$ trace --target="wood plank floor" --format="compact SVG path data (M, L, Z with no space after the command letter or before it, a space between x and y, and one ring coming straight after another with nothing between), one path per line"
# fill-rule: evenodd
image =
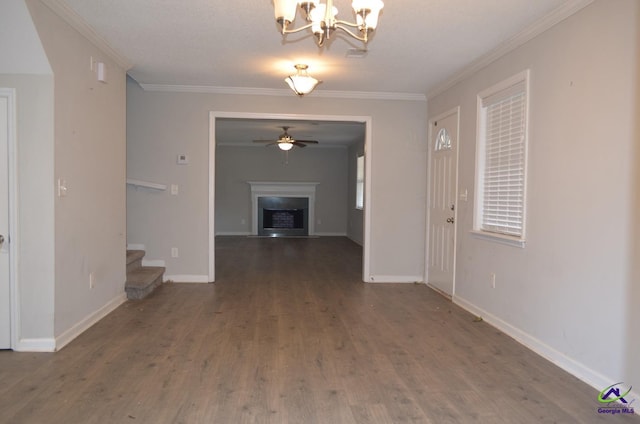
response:
M561 423L640 422L639 416L598 416L597 392L484 323L473 321L473 317L422 284L365 284L361 282L361 248L344 238L288 239L221 237L217 239L217 282L213 284L165 284L149 299L127 302L60 351L51 355L0 351L0 423L474 423Z

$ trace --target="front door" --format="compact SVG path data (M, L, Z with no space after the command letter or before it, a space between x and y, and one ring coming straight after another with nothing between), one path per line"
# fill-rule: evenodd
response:
M9 119L9 98L4 92L0 91L0 349L7 349L11 348L11 305L9 245L9 198L8 165Z
M429 224L427 270L428 275L427 282L434 287L447 295L452 296L454 292L455 254L455 236L457 169L457 154L459 110L456 108L430 121L430 151Z

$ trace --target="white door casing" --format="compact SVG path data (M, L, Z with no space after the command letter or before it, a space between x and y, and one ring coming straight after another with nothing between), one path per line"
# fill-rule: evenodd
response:
M455 289L455 251L457 180L459 113L459 108L455 108L432 119L429 126L430 153L429 174L429 223L428 228L427 283L449 296L453 296Z
M11 282L10 278L11 274L11 265L9 245L9 214L10 208L9 201L10 197L9 184L9 140L11 104L12 97L10 92L0 89L0 349L8 349L12 347L11 338Z
M364 123L366 128L365 135L365 148L364 205L363 252L362 277L365 282L373 281L371 274L371 196L371 175L372 139L371 134L372 118L368 116L326 115L284 114L239 112L210 111L209 142L209 162L208 166L209 172L209 201L208 248L209 252L208 281L215 282L215 160L216 147L215 128L217 118L269 119L294 121L299 120L326 121L348 121Z

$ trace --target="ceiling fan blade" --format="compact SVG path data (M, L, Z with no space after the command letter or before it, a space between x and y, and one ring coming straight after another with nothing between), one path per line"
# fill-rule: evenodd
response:
M311 144L318 144L318 141L314 140L302 140L296 139L295 141L297 142Z
M301 142L296 140L297 141L293 141L292 143L294 146L303 148L307 145Z

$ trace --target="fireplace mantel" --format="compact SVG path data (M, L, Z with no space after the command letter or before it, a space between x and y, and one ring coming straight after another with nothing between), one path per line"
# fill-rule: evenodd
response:
M258 198L274 196L281 197L304 197L309 199L309 212L308 229L309 235L314 235L315 213L315 197L316 187L320 182L281 182L259 181L246 181L251 187L252 219L252 235L258 235Z

